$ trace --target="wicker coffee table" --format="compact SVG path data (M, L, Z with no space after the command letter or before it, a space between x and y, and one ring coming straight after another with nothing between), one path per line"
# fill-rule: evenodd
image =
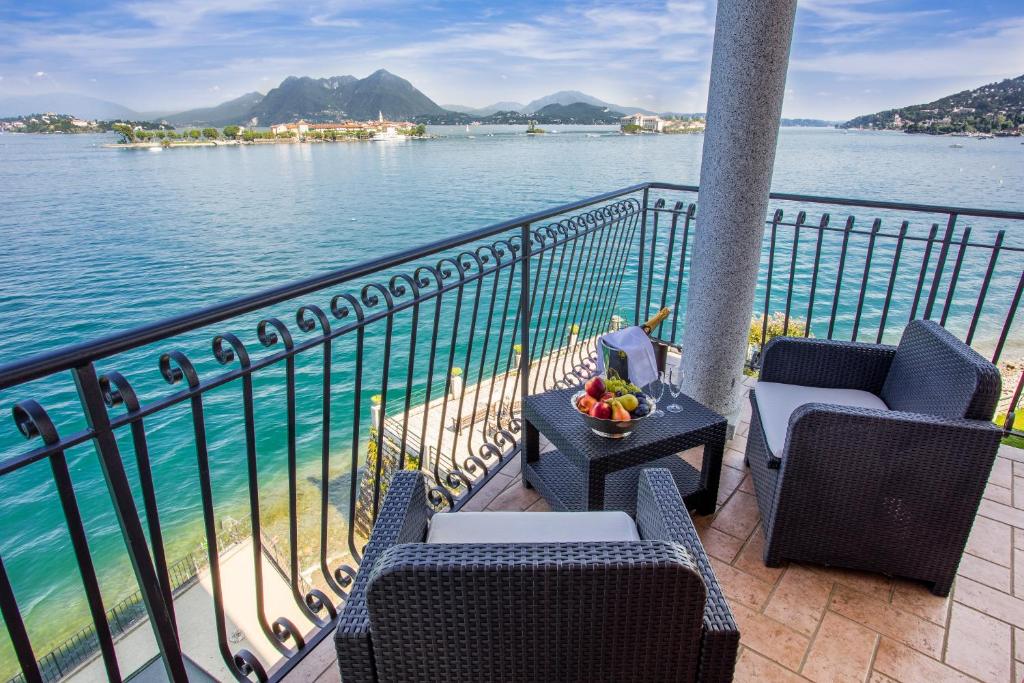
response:
M726 419L685 395L673 400L684 410L644 420L631 434L621 439L609 439L594 434L577 413L570 400L579 388L551 391L527 397L524 404L525 434L522 474L524 485L537 488L553 509L575 511L613 509L635 515L637 486L640 470L647 467L662 467L670 470L688 508L699 514L712 514L715 508L726 435ZM702 468L698 471L677 455L682 451L704 445ZM557 450L540 454L539 433L543 433Z

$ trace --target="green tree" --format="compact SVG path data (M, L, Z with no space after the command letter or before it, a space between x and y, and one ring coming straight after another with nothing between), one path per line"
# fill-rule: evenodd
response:
M120 136L120 143L134 143L136 140L135 132L133 128L126 124L116 123L112 125L112 130Z
M240 132L240 127L236 125L230 125L223 128L223 137L227 139L233 139L238 137Z
M253 130L247 130L242 133L242 138L244 141L251 142L255 140L257 135Z
M205 139L212 140L216 140L219 136L219 132L214 128L211 127L202 129L202 135Z
M200 139L201 133L199 129L191 129L186 133L191 139L196 140Z

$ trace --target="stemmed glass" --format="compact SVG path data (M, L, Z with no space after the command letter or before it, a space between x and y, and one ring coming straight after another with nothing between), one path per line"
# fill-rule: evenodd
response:
M683 372L681 367L677 365L669 368L667 372L663 373L670 394L673 400L678 399L682 392L683 376ZM665 407L665 410L671 413L678 413L682 411L682 407L674 402Z
M665 393L665 384L663 380L663 373L659 377L659 378L649 384L645 389L650 396L655 399L656 403L660 403ZM665 415L664 411L657 407L649 416L656 418L662 417Z

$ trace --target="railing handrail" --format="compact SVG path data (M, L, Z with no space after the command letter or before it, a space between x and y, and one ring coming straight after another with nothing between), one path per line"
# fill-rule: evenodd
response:
M1024 220L1024 211L1007 210L897 202L877 200L870 200L775 192L771 192L769 197L776 200L864 207L900 210L922 213L937 213L990 218L1001 218L1015 220ZM645 183L646 188L695 192L699 191L699 186L656 182Z
M698 192L700 186L657 182L644 182L508 220L395 253L204 308L196 310L84 342L41 353L0 366L0 390L73 368L233 317L241 315L331 286L340 284L499 233L506 230L541 221L595 204L649 189L659 189ZM979 217L1024 220L1024 211L1000 210L843 198L773 192L769 196L777 200L901 210L923 213L940 213Z

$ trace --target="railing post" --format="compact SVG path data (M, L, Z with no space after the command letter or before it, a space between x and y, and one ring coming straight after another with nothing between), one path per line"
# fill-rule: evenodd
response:
M532 236L530 223L523 223L521 233L523 261L523 267L521 273L520 320L520 341L521 347L519 372L521 400L520 415L522 413L529 390L530 348L531 299L530 280L530 265Z
M176 631L172 621L151 559L139 516L111 425L94 365L89 363L72 371L87 424L94 432L93 442L126 546L169 679L177 683L187 683L188 680Z
M640 312L640 308L645 261L644 260L644 252L645 246L647 217L649 205L649 187L645 187L643 191L640 233L638 253L638 266L635 303L634 312L634 325L640 325L641 321Z

